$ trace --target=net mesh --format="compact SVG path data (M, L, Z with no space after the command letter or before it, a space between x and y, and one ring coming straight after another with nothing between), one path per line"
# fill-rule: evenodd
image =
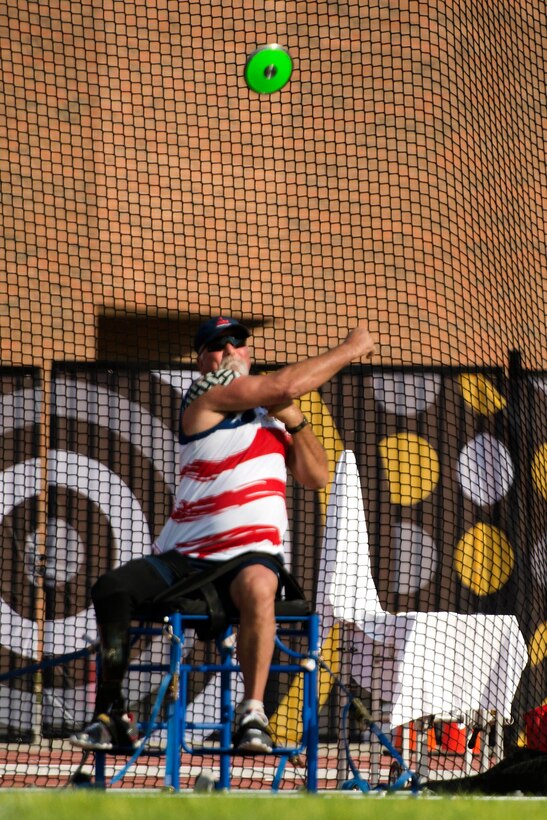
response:
M171 509L177 478L177 421L182 392L197 373L190 343L200 320L222 313L239 317L253 330L252 351L258 371L318 354L365 319L378 344L371 366L352 365L301 402L328 454L333 492L314 492L289 484L290 531L285 548L294 573L322 616L322 646L343 680L414 765L424 717L431 774L495 764L501 744L546 749L547 373L545 302L545 4L536 0L315 2L127 0L9 0L1 4L0 175L1 383L1 521L0 765L3 785L63 785L80 759L66 739L94 710L95 664L85 648L97 637L89 587L104 569L148 551ZM321 788L340 786L348 747L367 777L375 739L350 716L343 749L339 690L327 674L320 682ZM245 63L258 47L275 42L286 48L294 63L290 82L274 93L256 93L245 84ZM122 784L161 785L162 764L144 754ZM150 675L127 684L136 711L149 707L159 681ZM271 783L271 769L257 760L239 773L241 786L259 788ZM281 679L268 690L267 707L273 717L291 682ZM182 758L183 784L191 787L203 761ZM467 754L466 726L484 726L473 755ZM302 775L297 765L286 772L284 788L299 787ZM208 681L198 680L192 697L198 698ZM392 758L379 758L383 778Z

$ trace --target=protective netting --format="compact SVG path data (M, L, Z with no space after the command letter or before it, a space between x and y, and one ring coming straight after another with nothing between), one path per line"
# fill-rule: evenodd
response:
M221 313L236 316L253 329L252 348L257 371L320 353L365 319L378 344L371 366L354 364L301 403L328 452L333 494L289 486L290 533L285 547L293 571L322 616L323 657L414 764L424 728L431 774L490 765L515 744L547 750L547 330L545 316L545 60L547 9L539 0L285 2L261 0L144 1L10 0L1 4L0 177L1 338L0 765L3 785L62 785L80 760L66 738L92 715L96 668L88 647L97 636L89 588L104 569L148 551L171 509L177 478L177 425L181 395L196 374L190 341L200 320ZM375 755L374 737L351 717L341 733L343 694L326 672L320 682L320 786L332 789L345 778L348 747L366 778ZM279 92L258 94L245 84L244 65L256 48L275 42L286 48L294 63L291 79ZM132 786L162 785L161 762L143 755L123 783ZM149 708L159 681L146 675L127 684L137 714ZM237 772L243 786L258 788L271 784L269 761L256 759ZM266 707L274 720L292 682L281 679L269 688ZM202 762L182 758L183 785L191 786ZM299 787L302 778L297 766L289 767L282 787ZM481 728L474 754L465 752L474 725ZM392 758L382 755L379 766L384 780ZM197 680L193 695L198 701L207 681Z

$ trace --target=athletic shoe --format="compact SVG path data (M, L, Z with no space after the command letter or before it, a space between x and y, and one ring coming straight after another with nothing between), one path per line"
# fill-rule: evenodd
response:
M234 740L234 751L237 753L270 753L273 748L273 743L268 724L268 720L263 713L256 711L251 711L244 714L241 718Z
M128 714L120 715L112 715L100 714L95 721L86 727L80 732L68 738L72 744L86 750L99 751L109 751L115 748L134 749L138 738L138 731L132 715Z

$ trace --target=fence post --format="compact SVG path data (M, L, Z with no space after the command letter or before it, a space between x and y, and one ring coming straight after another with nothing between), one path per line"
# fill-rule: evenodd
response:
M39 443L38 448L38 463L40 467L40 485L37 497L35 559L36 563L35 586L36 590L35 605L36 633L36 662L43 661L46 610L44 580L45 576L46 545L48 514L48 455L50 438L52 361L43 362L42 375L42 400ZM35 673L33 680L33 702L31 724L32 743L37 743L41 740L43 723L43 697L44 687L43 674L40 670Z

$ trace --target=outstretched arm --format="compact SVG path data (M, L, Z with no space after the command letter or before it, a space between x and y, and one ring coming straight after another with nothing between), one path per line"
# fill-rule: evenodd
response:
M210 428L227 412L237 412L256 407L273 407L287 404L324 384L351 361L370 358L374 350L374 342L366 326L362 325L351 331L343 342L331 348L324 353L284 367L275 372L264 375L244 376L234 380L229 385L214 387L192 402L185 412L184 424L187 434L197 433Z

